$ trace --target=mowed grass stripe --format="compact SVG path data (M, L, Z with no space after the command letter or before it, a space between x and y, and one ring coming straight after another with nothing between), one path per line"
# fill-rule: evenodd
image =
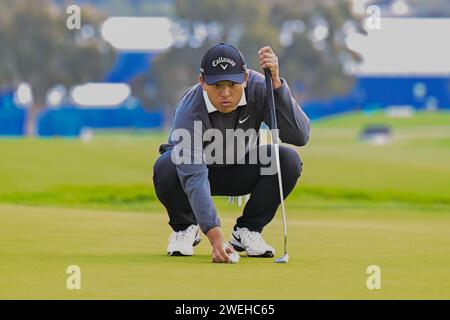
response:
M315 212L289 217L289 243L290 263L282 266L273 263L273 259L260 259L242 258L239 265L219 265L211 263L210 248L206 239L197 247L195 256L185 258L165 256L165 249L169 232L166 215L162 212L146 215L129 212L116 212L25 207L0 205L2 217L0 254L3 262L0 267L0 298L74 298L101 299L105 298L146 299L252 299L357 298L365 299L380 298L450 298L449 276L450 258L448 254L450 223L449 217L434 216L431 212L408 221L403 218L407 213L396 210L373 215L365 215L353 210L345 214L331 216ZM66 267L73 264L79 265L82 271L82 291L70 291L65 288ZM374 293L366 288L366 268L374 263L382 268L382 290ZM278 255L282 250L282 229L279 218L264 231L267 241L275 245ZM227 211L224 215L223 221L225 233L228 237L237 212Z

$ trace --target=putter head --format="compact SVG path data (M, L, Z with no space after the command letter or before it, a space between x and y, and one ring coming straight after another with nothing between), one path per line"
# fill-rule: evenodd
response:
M288 253L285 253L283 256L275 260L275 263L288 263L289 259L289 257Z

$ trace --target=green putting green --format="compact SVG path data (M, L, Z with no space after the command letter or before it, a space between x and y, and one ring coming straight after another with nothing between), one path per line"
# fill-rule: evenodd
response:
M152 165L157 157L157 145L166 139L164 134L134 136L110 135L94 136L94 141L86 144L76 140L0 139L0 299L9 299L266 299L450 299L450 293L450 151L450 113L418 114L411 119L389 119L379 112L371 115L353 114L327 119L314 124L310 145L298 149L304 163L303 177L287 201L289 263L285 265L274 264L274 259L241 258L238 265L220 265L211 263L209 242L205 236L192 257L167 257L165 250L170 232L165 211L156 198L152 185ZM357 136L364 126L373 123L385 123L393 127L393 140L388 145L374 146L359 142ZM242 208L228 204L224 198L215 197L227 238ZM282 255L283 241L281 220L278 216L264 231L265 240L276 248L276 258ZM72 264L81 268L81 290L67 290L67 268ZM381 272L381 290L368 290L366 283L369 276L366 271L370 265L379 265Z

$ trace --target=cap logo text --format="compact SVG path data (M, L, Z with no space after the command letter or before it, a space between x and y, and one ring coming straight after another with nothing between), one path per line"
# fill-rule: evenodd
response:
M223 70L226 70L229 63L233 68L236 64L237 63L233 60L229 58L225 57L219 57L219 58L215 60L212 62L212 66L215 67L216 67L219 63Z

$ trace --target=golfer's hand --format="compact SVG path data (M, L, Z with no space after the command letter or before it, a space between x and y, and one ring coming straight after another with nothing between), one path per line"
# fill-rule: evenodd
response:
M233 251L226 243L222 242L223 243L216 245L218 246L213 246L212 257L212 262L215 263L230 263L230 259L228 255L232 253Z
M220 227L216 227L209 230L207 234L208 239L209 239L212 246L212 262L217 263L229 263L229 258L227 253L231 253L232 249L227 246L226 250L224 247L225 242L222 231Z
M260 65L262 69L269 68L271 72L273 87L275 89L279 88L282 84L281 80L279 76L279 69L278 58L270 46L266 46L261 48L258 52L258 54Z

